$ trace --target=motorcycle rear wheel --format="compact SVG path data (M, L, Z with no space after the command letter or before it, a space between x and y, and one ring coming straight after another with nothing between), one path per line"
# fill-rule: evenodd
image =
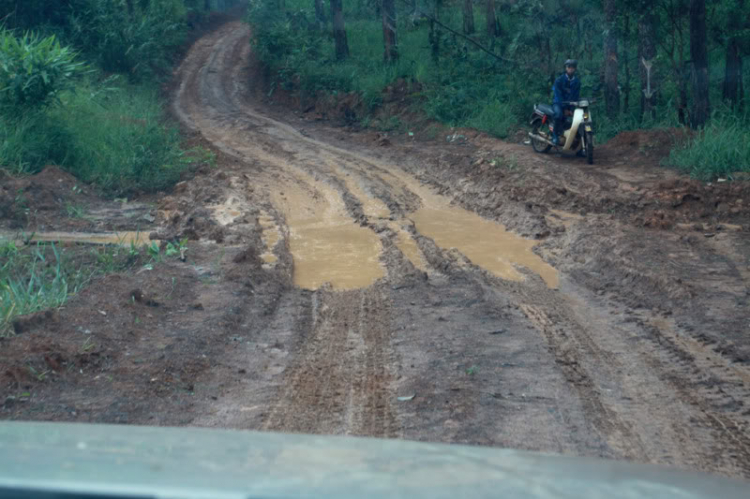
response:
M546 143L533 138L531 140L532 146L535 152L540 153L548 153L551 149L553 147ZM541 131L543 124L541 119L536 119L532 124L532 135L541 135Z

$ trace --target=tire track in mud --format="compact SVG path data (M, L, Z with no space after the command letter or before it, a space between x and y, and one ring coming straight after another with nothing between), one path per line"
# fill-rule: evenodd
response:
M390 337L387 304L383 302L384 298L376 287L361 291L321 292L315 296L312 312L313 330L299 354L299 359L285 378L279 399L264 422L263 429L299 433L341 434L386 437L395 435L395 425L387 389L391 377L388 366L393 355L388 346Z
M576 453L667 464L733 475L750 476L750 437L741 406L718 410L705 386L705 378L721 380L726 399L736 403L749 398L745 368L721 366L719 359L703 362L676 343L673 333L655 331L637 322L624 322L609 305L563 279L563 293L551 290L536 273L517 269L522 278L505 280L471 262L462 252L442 247L415 225L411 216L436 196L414 177L389 164L314 139L286 124L262 115L247 102L246 65L250 51L247 28L234 22L199 41L179 70L183 81L174 104L182 120L248 169L255 169L253 181L269 194L270 217L276 219L284 236L277 250L289 252L292 233L290 211L281 208L280 193L295 189L313 205L337 206L338 222L375 234L380 241L377 258L385 273L363 289L336 290L325 287L312 292L309 330L283 333L300 337L298 346L289 350L290 360L279 369L278 391L258 427L276 431L418 438L402 426L407 410L393 405L395 387L406 367L400 361L405 349L395 347L394 337L408 327L401 322L405 304L393 301L405 276L405 265L425 278L409 281L417 299L437 293L436 304L455 301L454 288L476 294L465 307L481 306L487 315L504 303L517 312L503 320L526 322L536 331L548 350L546 358L530 337L521 352L533 351L538 361L551 363L543 369L552 384L560 377L566 388L539 387L539 407L512 408L550 426L517 426L528 438L509 437L516 445L549 450L575 449ZM443 396L458 397L469 410L460 413L465 428L455 429L455 413L446 421L432 420L447 410L429 404L418 420L424 428L451 423L437 439L470 441L465 435L481 434L480 443L498 444L507 441L491 434L506 431L494 413L499 400L516 400L496 392L488 393L447 373L439 351L423 362L420 377L432 378L437 387L441 376L454 380ZM465 317L472 329L498 320L489 316ZM539 410L552 400L559 418L543 419ZM468 351L483 342L469 336L460 346ZM554 390L569 393L575 400L559 397ZM401 333L398 343L414 339ZM532 381L505 380L521 386ZM451 320L440 314L436 325ZM445 343L455 344L457 331ZM488 428L471 429L480 423Z

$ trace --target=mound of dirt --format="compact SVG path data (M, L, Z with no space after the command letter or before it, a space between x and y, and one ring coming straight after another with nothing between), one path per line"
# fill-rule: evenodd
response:
M0 170L0 228L13 229L20 229L30 226L48 225L60 217L60 212L65 213L67 207L73 208L90 202L97 198L89 190L88 186L80 183L70 174L54 166L48 166L41 172L33 176L15 177Z
M210 210L205 208L218 202L227 183L227 177L222 171L208 177L199 177L199 181L181 182L176 185L172 194L161 199L158 204L157 219L161 226L157 237L162 240L196 240L205 239L222 242L225 236L224 228L217 224Z
M682 128L666 128L665 129L637 130L622 132L610 140L606 144L606 149L611 153L618 155L628 156L636 153L647 156L660 159L669 155L674 146L690 138L691 133L688 129Z

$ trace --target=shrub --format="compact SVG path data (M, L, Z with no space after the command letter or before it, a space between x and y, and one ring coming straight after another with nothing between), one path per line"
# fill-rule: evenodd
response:
M155 68L166 67L175 50L183 43L186 33L186 8L181 0L166 0L147 2L133 2L133 12L129 12L120 0L83 0L82 5L74 9L69 19L69 35L73 44L82 48L90 58L106 71L125 73L136 79L152 74Z
M0 166L16 173L36 173L49 164L57 164L83 181L97 184L107 193L113 195L129 194L135 191L152 192L165 189L178 180L183 171L202 160L181 149L179 131L167 123L158 95L158 91L150 86L130 84L116 85L110 82L87 82L80 85L75 92L62 96L62 105L15 117L0 117Z
M62 124L50 118L46 111L25 112L19 116L6 116L0 115L0 166L16 174L37 172L50 163L61 165L67 163L72 150L73 139L70 133Z
M733 179L734 174L741 172L750 172L750 132L746 122L738 118L726 117L720 118L714 117L709 126L697 134L686 143L674 149L665 161L666 164L672 166L701 180L713 180L720 177Z
M61 127L70 138L71 146L60 145L59 150L66 150L66 155L60 165L84 181L96 183L111 194L125 194L135 191L156 191L164 189L178 180L180 175L191 163L180 147L180 138L177 129L167 125L157 90L141 85L101 86L89 84L70 96L64 109L56 109L51 114L51 119Z
M54 36L43 38L30 32L18 38L6 30L1 30L0 35L0 103L3 112L15 114L46 106L58 100L61 93L74 88L76 77L82 73L84 67L82 63L76 62L75 54L70 48L62 46Z

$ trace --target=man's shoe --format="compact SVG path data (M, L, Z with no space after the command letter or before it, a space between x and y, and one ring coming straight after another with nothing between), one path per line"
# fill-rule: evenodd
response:
M586 155L582 149L577 152L576 156L579 157L583 158L587 156Z

